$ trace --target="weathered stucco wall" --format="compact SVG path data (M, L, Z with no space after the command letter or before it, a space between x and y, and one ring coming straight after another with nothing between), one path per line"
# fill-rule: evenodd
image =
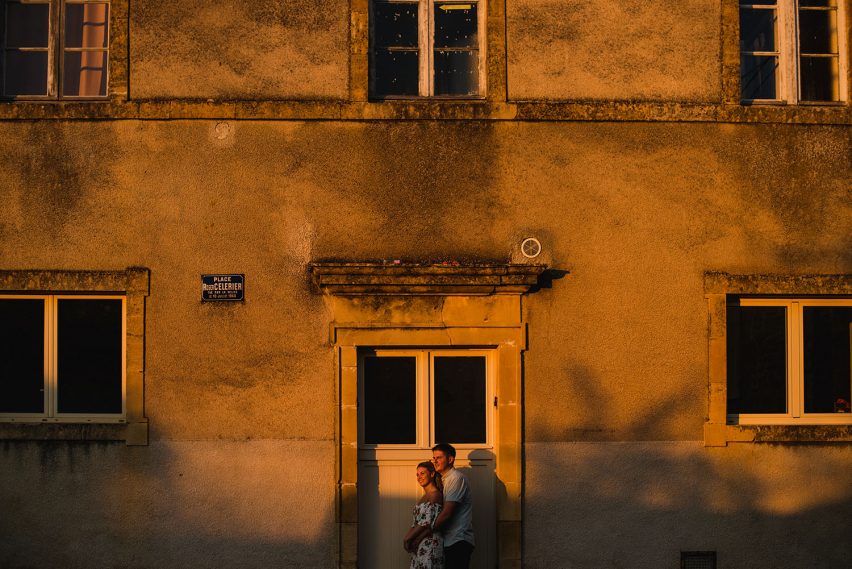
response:
M81 536L103 545L103 565L120 563L126 541L139 556L137 566L163 566L157 552L145 552L146 531L163 538L176 566L210 548L209 561L245 546L251 565L279 558L321 567L333 553L334 428L337 419L328 309L309 284L307 262L329 259L506 260L522 237L534 235L544 243L542 261L569 274L526 298L530 342L524 365L527 493L527 554L533 566L547 567L554 551L583 556L571 548L582 528L560 518L570 543L539 550L560 505L578 515L603 547L609 535L604 531L623 491L601 487L582 502L584 486L575 483L615 469L625 454L643 481L663 480L670 469L682 474L682 490L663 488L661 498L684 524L666 551L718 530L721 520L764 519L776 530L763 535L750 520L755 558L790 559L789 568L826 545L820 534L797 542L795 556L777 551L781 520L803 528L819 513L836 528L848 523L849 494L833 490L848 478L849 451L815 446L795 451L750 445L710 451L698 446L707 407L707 322L702 275L707 269L746 273L840 273L852 270L852 205L849 201L851 139L849 128L782 125L438 122L300 123L189 121L0 123L0 266L4 268L111 269L142 265L151 269L151 293L147 300L145 398L153 444L145 448L95 444L5 443L0 458L0 500L25 514L26 523L13 526L15 547L2 550L2 563L13 567L38 564L18 552L36 552L48 534L57 553L40 566L83 565L90 554ZM822 476L818 492L796 477L782 509L758 510L737 478L766 486L783 503L784 475L768 468L765 460L801 475L807 463ZM245 272L247 302L237 305L200 304L200 273ZM654 561L646 532L619 533L618 553L639 547ZM693 509L716 488L736 505L732 519L717 514L715 502ZM113 493L157 517L123 520ZM296 527L245 530L277 515L296 518ZM693 442L638 447L588 443L659 440ZM651 518L654 512L639 492L625 508ZM730 551L745 544L725 528L718 542ZM36 509L50 502L77 523ZM102 509L88 514L79 506L90 501Z
M508 86L510 100L539 99L647 100L716 101L721 97L720 2L708 0L689 0L678 2L631 0L509 0L507 4Z
M648 569L678 566L681 551L717 551L719 569L797 568L834 569L847 566L852 550L849 533L852 528L848 514L852 499L848 473L852 460L852 448L740 444L712 450L692 442L664 443L535 443L526 445L527 468L526 488L525 567L532 569L593 569L601 567Z
M295 99L346 98L348 86L349 22L348 3L344 0L289 0L285 2L244 2L232 0L182 0L178 2L163 0L139 0L130 3L130 40L132 47L130 65L130 94L132 98L253 99Z
M325 123L182 122L2 124L0 181L6 197L0 220L0 257L5 268L105 269L139 265L152 269L147 312L146 404L154 438L332 438L334 430L333 368L324 303L311 289L305 264L318 259L506 259L523 236L536 235L544 245L543 263L571 272L551 288L529 296L530 348L526 356L526 436L529 441L594 440L699 440L706 409L706 307L703 296L703 271L722 270L738 273L843 273L852 268L852 212L848 198L852 145L848 128L663 124ZM199 275L210 272L245 272L248 302L238 305L200 304Z
M333 567L336 548L334 517L334 450L332 442L268 441L241 442L205 441L154 443L147 447L127 447L120 443L76 443L72 442L0 443L0 500L7 515L0 516L0 564L4 567L104 567L197 568Z

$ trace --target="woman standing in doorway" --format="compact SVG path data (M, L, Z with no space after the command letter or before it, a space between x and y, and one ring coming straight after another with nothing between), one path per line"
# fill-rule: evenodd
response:
M440 477L432 463L427 461L417 465L416 474L418 483L423 489L423 495L414 507L412 527L405 536L403 544L406 551L410 552L411 558L410 569L443 569L444 565L443 554L443 541L440 535L429 535L431 526L442 509L443 499L440 483Z

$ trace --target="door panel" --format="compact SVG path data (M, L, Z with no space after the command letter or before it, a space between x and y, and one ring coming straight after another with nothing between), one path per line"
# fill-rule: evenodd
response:
M457 448L456 466L468 477L473 495L473 515L476 546L471 567L481 569L494 568L496 559L495 460L493 438L493 397L494 383L491 351L483 350L366 350L359 354L359 460L358 485L359 507L359 566L366 569L398 569L408 567L410 555L402 549L402 540L411 525L413 506L423 493L415 479L416 464L431 459L431 448L437 442L448 442ZM398 425L405 425L406 437L400 436ZM411 436L411 420L416 424L414 441ZM450 441L438 441L437 436L448 436Z
M402 540L411 525L413 506L423 493L415 480L416 465L431 456L431 451L417 450L402 450L379 452L370 450L359 452L359 566L372 569L408 568L409 554L402 549ZM476 544L471 564L471 569L495 568L496 523L494 454L486 449L458 450L456 465L469 480L473 495L473 520ZM378 453L382 459L375 458Z

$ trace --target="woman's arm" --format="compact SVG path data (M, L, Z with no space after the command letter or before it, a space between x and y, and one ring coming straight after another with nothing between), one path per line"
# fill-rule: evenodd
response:
M405 537L403 543L405 551L415 552L420 543L425 537L430 528L428 525L419 525L411 527Z
M417 531L418 526L412 526L408 531L405 536L403 542L403 546L406 551L412 551L411 547L414 536Z
M422 532L417 533L416 540L412 541L412 546L416 549L422 540L433 535L436 530L432 528L438 528L438 523L444 514L443 509L431 524L422 526ZM443 504L443 495L439 492L429 498L430 502L439 504ZM456 504L455 503L448 503L452 505L450 515ZM448 507L445 503L444 508Z

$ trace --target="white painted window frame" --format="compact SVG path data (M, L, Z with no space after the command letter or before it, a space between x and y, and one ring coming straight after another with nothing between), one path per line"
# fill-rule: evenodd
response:
M126 423L126 357L127 314L126 295L85 295L57 294L55 295L1 295L1 299L42 299L44 303L44 331L45 350L44 355L44 413L37 414L9 413L0 413L0 422L15 423ZM58 413L58 372L58 301L63 299L84 300L121 300L122 313L121 348L121 373L122 411L118 414L94 414Z
M401 95L379 95L383 99L392 100L397 99L432 98L440 100L447 99L483 99L486 94L486 43L487 0L403 0L398 1L390 0L381 0L380 3L418 4L418 17L419 93L417 97ZM434 7L436 3L441 4L475 4L477 8L478 82L478 93L471 95L434 95L434 88ZM372 6L376 3L371 1L371 14Z
M47 63L47 95L34 95L4 96L0 90L0 97L7 99L28 100L107 100L109 95L110 70L109 60L111 37L112 0L14 0L26 4L49 4ZM100 96L85 96L63 95L62 90L64 54L66 50L72 52L105 51L107 61L105 82L107 86L105 95ZM106 4L108 8L106 31L106 48L66 48L64 34L65 10L66 4ZM0 20L3 26L9 26L4 14L0 14ZM44 51L44 48L24 48L25 51ZM2 89L5 89L5 77L0 77ZM4 42L0 48L5 52L6 47ZM6 69L2 66L2 73L6 74ZM2 38L6 35L4 30Z
M742 102L748 104L789 104L812 105L835 105L844 104L848 98L847 70L848 66L848 49L847 45L845 1L837 0L837 22L838 62L838 91L839 97L837 101L802 101L800 93L799 68L800 47L799 42L798 9L798 0L777 0L777 5L754 4L747 1L740 1L739 8L748 8L772 10L776 11L776 52L748 52L757 55L777 55L779 59L779 76L776 87L776 99L751 99L741 98Z
M358 402L364 401L364 357L416 357L416 406L416 444L369 444L359 441L358 448L364 450L387 449L429 449L440 441L435 440L434 433L435 420L434 413L434 357L445 357L481 356L485 358L486 378L485 408L486 412L486 441L482 443L452 443L457 450L491 449L494 445L494 405L496 389L495 380L495 350L483 349L390 349L365 350L358 354ZM364 410L359 408L358 419L358 432L364 434Z
M852 307L852 299L778 298L740 298L739 306L785 307L786 311L786 328L785 332L786 342L787 386L787 412L782 414L727 414L728 424L751 425L775 425L808 424L817 425L852 424L852 413L804 413L804 365L803 308L811 306L835 306Z

